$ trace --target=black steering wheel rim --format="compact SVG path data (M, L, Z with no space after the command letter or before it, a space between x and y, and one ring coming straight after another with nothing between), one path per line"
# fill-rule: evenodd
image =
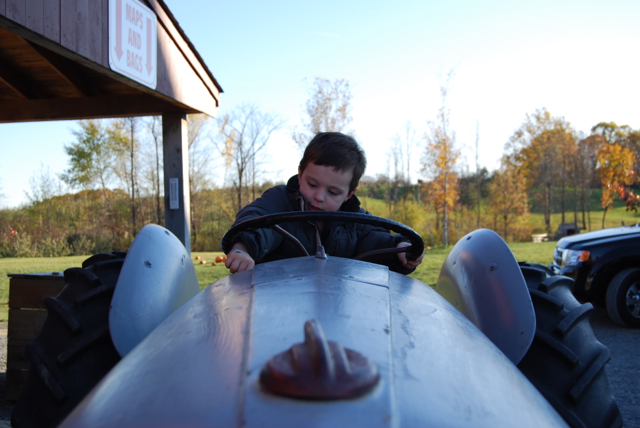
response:
M411 247L407 252L407 256L408 260L415 260L424 252L424 242L420 235L409 227L401 223L388 219L361 213L355 213L336 211L326 211L318 212L304 211L302 212L291 212L271 214L246 220L231 227L224 235L221 242L223 248L230 248L236 239L241 233L262 228L269 228L280 223L286 222L303 221L337 221L356 222L365 224L390 230L399 234L408 239L411 243Z

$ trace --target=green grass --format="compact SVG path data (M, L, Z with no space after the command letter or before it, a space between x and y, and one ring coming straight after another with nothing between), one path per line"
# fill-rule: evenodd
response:
M229 273L228 269L224 266L224 263L217 263L216 266L212 266L212 264L218 256L222 256L225 254L221 252L194 252L191 256L194 263L196 274L198 278L200 289L203 289L210 284L223 277L228 275ZM206 264L201 264L200 261L206 261ZM195 259L198 255L201 259L199 260Z
M7 274L22 273L36 273L58 271L63 271L68 268L77 267L81 267L83 261L90 256L73 256L71 257L35 258L0 258L0 322L4 322L8 321L8 311L9 289L10 279ZM228 275L228 270L224 267L224 263L219 263L215 266L210 265L216 257L224 254L220 252L212 253L193 253L192 258L198 278L200 288L203 289L209 284L224 276ZM207 260L207 265L200 264L198 260L195 260L195 256L200 256L202 260Z
M530 242L510 243L509 246L513 253L517 261L523 261L535 263L540 263L546 265L550 264L553 260L553 254L556 242L557 241L546 241L548 242L534 243Z
M431 249L425 250L425 255L422 262L418 267L410 276L423 282L433 287L435 287L440 270L443 263L450 251L451 247L446 248L444 247L435 247Z
M82 262L89 256L73 256L70 257L32 258L0 258L0 322L4 322L8 320L8 311L9 289L10 278L7 275L11 273L35 273L59 271L63 271L68 268L75 267L81 267Z
M623 222L627 225L631 225L640 222L640 213L626 210L625 206L619 206L608 210L605 219L605 228L619 227ZM593 230L598 230L602 229L603 210L599 209L586 214L586 231ZM544 220L543 214L539 213L532 213L530 219L529 223L534 233L545 233ZM562 222L561 214L555 213L551 215L551 228L554 233ZM565 212L565 222L571 223L574 222L574 214L572 210ZM578 212L577 225L582 227L582 214Z
M421 265L410 276L415 278L435 288L439 274L440 269L446 258L452 248L436 247L425 251L425 256ZM525 261L547 265L552 262L555 242L553 241L538 243L511 243L509 246L513 253L517 261Z

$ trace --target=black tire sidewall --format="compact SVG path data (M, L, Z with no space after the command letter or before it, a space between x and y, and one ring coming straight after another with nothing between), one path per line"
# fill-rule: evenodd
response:
M629 290L632 285L640 282L640 268L629 268L617 273L607 288L606 301L607 311L611 319L616 323L623 326L635 328L640 328L640 318L633 316L629 311L626 302L626 297Z

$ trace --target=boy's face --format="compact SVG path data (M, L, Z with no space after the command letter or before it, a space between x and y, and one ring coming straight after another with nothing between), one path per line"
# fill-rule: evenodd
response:
M355 191L349 192L349 187L352 177L352 171L336 171L333 166L317 165L310 161L303 172L299 171L298 176L300 191L303 196L306 203L312 211L337 211L343 203L351 197Z

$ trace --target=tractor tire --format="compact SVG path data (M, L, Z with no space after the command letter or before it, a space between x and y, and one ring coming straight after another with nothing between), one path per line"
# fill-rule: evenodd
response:
M65 286L58 296L45 298L44 303L48 311L47 318L38 337L28 344L25 354L31 364L27 380L12 413L11 425L15 428L48 427L57 427L85 396L111 369L121 359L111 340L108 323L109 308L115 287L126 253L96 254L85 261L82 268L70 268L64 272Z
M621 427L623 423L619 409L611 392L605 370L605 365L610 359L609 349L596 339L589 321L593 307L590 303L580 304L572 294L574 283L572 279L557 275L544 266L534 264L522 263L520 266L528 286L536 315L536 331L532 345L518 366L521 371L550 403L572 428L613 428Z

